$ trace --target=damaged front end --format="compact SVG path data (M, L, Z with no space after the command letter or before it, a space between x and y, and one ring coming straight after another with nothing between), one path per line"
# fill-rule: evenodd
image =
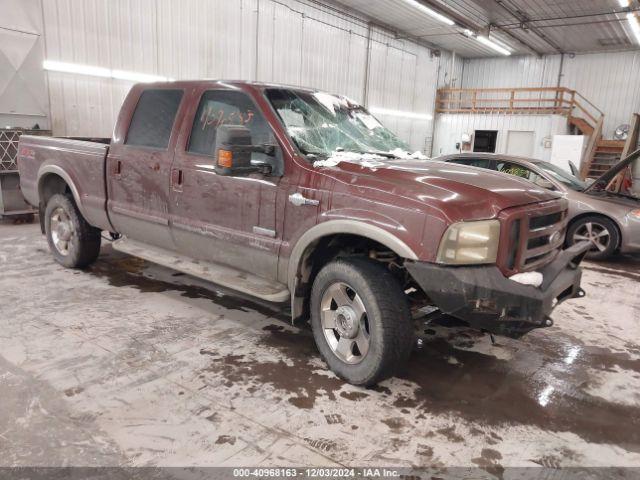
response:
M461 266L448 266L425 262L407 261L405 265L410 274L431 300L442 312L466 322L472 327L500 335L517 338L534 329L554 325L550 315L557 305L566 300L584 296L584 291L580 288L581 272L579 266L590 246L586 241L559 253L553 261L540 270L543 280L539 286L525 285L506 277L496 265Z

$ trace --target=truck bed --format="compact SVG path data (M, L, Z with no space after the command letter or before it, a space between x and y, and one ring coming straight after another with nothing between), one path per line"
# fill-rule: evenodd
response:
M111 229L106 210L106 202L107 196L105 178L106 158L109 147L104 138L91 141L68 138L45 137L24 135L19 139L18 152L18 168L20 173L22 193L30 204L37 207L40 201L42 181L49 176L56 175L62 178L70 187L76 202L82 214L91 225L104 229Z

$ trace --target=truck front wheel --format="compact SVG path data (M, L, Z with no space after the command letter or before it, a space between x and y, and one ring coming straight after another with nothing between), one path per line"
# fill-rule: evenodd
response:
M340 377L354 385L370 386L392 376L406 363L413 346L414 332L406 296L398 282L388 270L380 264L364 259L335 260L322 268L313 282L311 297L311 323L316 344L322 357L331 369Z
M56 261L67 268L83 268L94 262L99 253L101 241L100 230L88 224L77 208L72 198L66 195L56 194L49 199L46 206L44 222L46 235L49 247Z

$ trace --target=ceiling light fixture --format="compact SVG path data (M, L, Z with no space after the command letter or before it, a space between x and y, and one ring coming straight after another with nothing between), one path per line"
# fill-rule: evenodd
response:
M119 70L113 70L108 68L48 60L43 61L43 68L46 70L67 73L117 79L135 82L146 82L169 81L173 79L167 77L141 73Z
M476 37L479 42L501 54L507 56L511 55L510 51L504 47L490 40L489 38L480 35Z
M631 29L635 37L637 43L640 44L640 23L637 16L633 13L629 12L631 13L627 13L627 19L629 23Z
M410 5L428 15L450 26L455 25L455 22L447 17L435 11L416 0L403 0L406 4Z
M401 117L409 119L422 120L432 120L433 116L429 114L424 114L412 112L395 110L388 109L375 107L372 107L368 109L372 113L381 115L385 115Z

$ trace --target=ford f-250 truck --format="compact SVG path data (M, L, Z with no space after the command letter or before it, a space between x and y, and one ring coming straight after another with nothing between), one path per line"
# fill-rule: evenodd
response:
M56 262L75 269L90 265L100 253L101 231L111 232L115 249L271 302L291 302L292 318L310 318L315 341L324 360L337 375L356 385L371 385L394 374L404 364L415 342L414 318L430 305L481 330L515 337L553 323L549 315L558 302L582 295L579 264L589 244L563 249L568 204L556 194L519 179L475 168L422 160L363 108L345 97L279 85L232 81L180 81L134 85L124 101L111 139L85 140L24 136L20 139L18 161L22 191L29 202L39 208L41 224Z

